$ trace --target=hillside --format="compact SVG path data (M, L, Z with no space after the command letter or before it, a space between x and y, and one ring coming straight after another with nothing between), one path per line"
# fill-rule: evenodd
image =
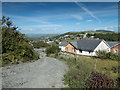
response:
M57 41L72 41L70 40L74 41L82 39L103 39L107 41L120 41L120 37L119 39L120 33L114 32L103 30L99 30L97 31L89 31L75 32L68 32L60 35L54 36L56 37L51 37L50 40Z
M54 36L57 36L57 34L26 34L26 38L27 37L32 40L44 40L50 38Z
M114 31L106 30L96 30L96 32L112 32Z

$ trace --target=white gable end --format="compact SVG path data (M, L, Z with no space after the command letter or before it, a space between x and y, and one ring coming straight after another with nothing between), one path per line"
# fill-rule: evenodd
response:
M110 48L105 41L101 41L101 43L95 48L94 52L96 51L100 51L98 50L103 51L110 52Z

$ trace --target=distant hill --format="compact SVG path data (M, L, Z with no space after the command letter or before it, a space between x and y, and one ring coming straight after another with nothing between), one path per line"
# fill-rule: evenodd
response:
M75 32L69 32L62 34L58 35L60 36L69 35L71 35L84 34L87 33L91 34L94 33L117 33L112 31L106 30L97 30L95 31L87 31Z
M96 30L96 32L112 32L114 31L106 30Z
M59 35L57 34L26 34L26 38L27 37L33 40L45 39L55 36Z
M85 39L85 37L90 39L94 37L95 38L103 39L107 41L120 41L120 39L117 37L120 36L120 33L107 30L97 30L95 31L88 31L74 32L69 32L55 36L55 37L50 38L51 40L64 41L72 41L70 40L74 41L80 39L82 39L84 37ZM88 35L85 35L86 34Z

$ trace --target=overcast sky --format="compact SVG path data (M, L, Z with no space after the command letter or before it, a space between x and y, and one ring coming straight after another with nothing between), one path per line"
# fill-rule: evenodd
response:
M118 3L116 2L83 2L43 2L20 2L3 2L2 7L2 14L10 17L14 24L20 28L22 33L29 34L29 33L44 34L59 34L72 31L83 31L103 29L105 30L118 31Z

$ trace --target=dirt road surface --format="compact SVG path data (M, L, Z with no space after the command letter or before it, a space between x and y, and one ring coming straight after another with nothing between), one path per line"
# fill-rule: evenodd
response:
M41 57L40 59L34 62L29 63L25 63L16 65L9 66L7 67L3 67L2 70L2 88L61 88L65 87L63 80L63 77L65 73L66 73L68 69L64 62L58 60L53 58L47 57Z

